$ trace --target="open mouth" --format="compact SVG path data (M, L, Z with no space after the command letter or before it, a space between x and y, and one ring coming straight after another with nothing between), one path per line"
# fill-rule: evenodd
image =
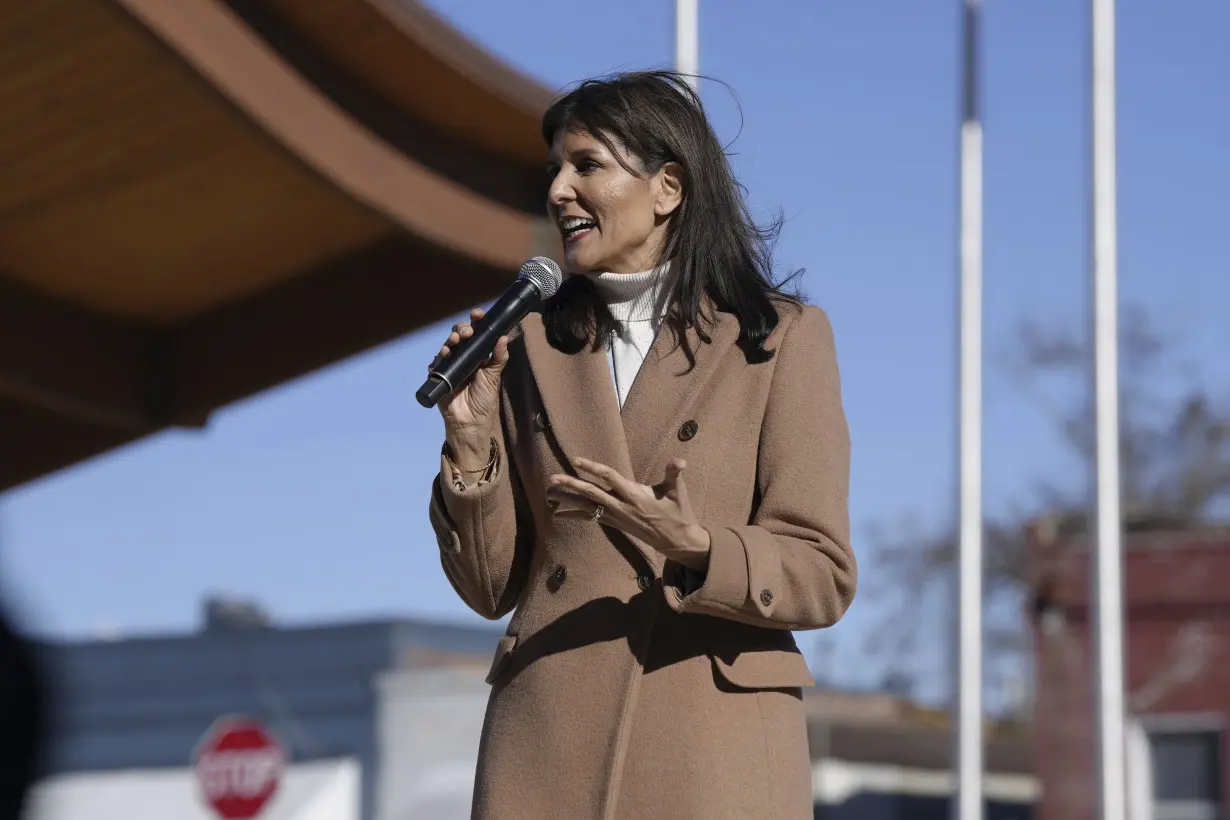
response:
M568 217L560 220L560 227L564 242L569 243L574 241L587 234L597 227L596 222L585 218L577 217Z

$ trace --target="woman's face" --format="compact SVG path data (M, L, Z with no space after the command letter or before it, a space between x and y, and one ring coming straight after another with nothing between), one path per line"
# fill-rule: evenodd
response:
M587 133L562 129L556 135L550 154L549 170L552 180L549 192L548 212L561 232L566 266L571 273L603 272L632 273L648 270L657 264L660 250L665 242L668 224L682 197L680 167L670 162L656 173L638 176L625 169L605 145ZM625 152L620 155L625 163L639 171L643 167L640 159Z

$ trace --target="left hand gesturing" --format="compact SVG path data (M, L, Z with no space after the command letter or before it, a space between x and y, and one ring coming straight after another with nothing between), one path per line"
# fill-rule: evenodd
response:
M686 486L681 475L687 464L678 458L666 466L664 482L652 487L628 480L609 466L577 457L573 462L578 470L611 489L605 490L596 482L557 473L548 479L547 498L556 507L563 500L579 500L581 506L557 510L556 516L592 519L636 537L671 560L693 569L703 571L707 568L710 548L710 535L697 521L689 503Z

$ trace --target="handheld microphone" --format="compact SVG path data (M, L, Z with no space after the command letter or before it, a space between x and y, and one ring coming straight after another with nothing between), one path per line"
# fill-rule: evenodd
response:
M425 408L432 407L467 381L482 362L490 357L499 338L507 334L537 305L554 294L562 282L563 276L558 264L549 258L539 256L527 260L522 266L516 280L473 326L473 333L469 338L461 339L444 359L438 359L429 372L428 378L416 393L416 400Z

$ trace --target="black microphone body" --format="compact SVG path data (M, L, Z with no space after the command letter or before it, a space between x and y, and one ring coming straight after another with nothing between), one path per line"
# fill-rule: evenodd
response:
M483 317L472 325L474 333L468 338L462 339L450 349L449 355L435 361L427 379L416 393L416 400L425 408L433 407L443 398L462 386L470 379L478 367L490 357L500 337L506 335L545 298L553 294L562 278L557 265L551 260L537 257L526 262L522 269L522 273L485 313Z

